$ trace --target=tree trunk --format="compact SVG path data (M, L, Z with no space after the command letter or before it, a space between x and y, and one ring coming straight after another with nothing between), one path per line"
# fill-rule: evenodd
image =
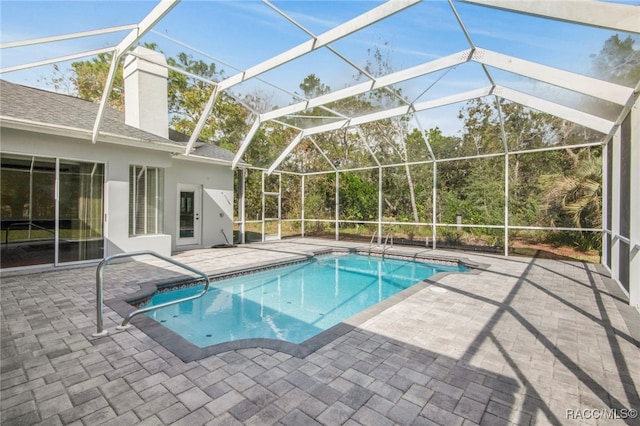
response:
M415 196L413 179L411 174L409 165L405 163L405 169L407 178L407 182L409 186L410 194L411 204L414 220L415 223L419 222L419 218Z

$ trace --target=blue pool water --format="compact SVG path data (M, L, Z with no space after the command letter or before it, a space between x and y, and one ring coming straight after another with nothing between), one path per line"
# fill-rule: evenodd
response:
M300 343L377 303L439 272L448 271L460 272L465 270L464 266L452 266L374 257L354 254L321 256L307 262L213 282L207 294L201 298L149 312L149 316L201 348L220 343L244 339L265 338ZM155 294L149 304L158 304L195 294L201 290L201 286Z

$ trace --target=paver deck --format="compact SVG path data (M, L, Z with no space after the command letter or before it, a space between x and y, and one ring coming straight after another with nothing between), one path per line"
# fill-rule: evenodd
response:
M448 274L370 313L353 328L302 359L273 349L253 348L233 350L186 363L136 326L124 331L114 330L122 315L105 306L106 337L95 338L95 265L30 273L4 274L1 285L1 425L56 424L89 425L211 425L224 424L273 425L353 425L434 424L447 425L640 424L633 411L640 408L640 314L626 304L626 297L599 266L583 263L435 250L432 254L466 258L489 267L475 274ZM313 239L296 239L230 248L199 250L177 253L174 258L212 274L260 263L292 258L314 249L355 244ZM138 291L145 281L166 278L168 271L156 260L109 265L105 287L105 299L120 300ZM424 248L402 248L414 252L426 252Z

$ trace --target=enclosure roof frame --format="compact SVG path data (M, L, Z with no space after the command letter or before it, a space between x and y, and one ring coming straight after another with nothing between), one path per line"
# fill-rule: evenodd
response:
M472 38L464 20L457 11L456 4L467 4L575 24L618 31L631 34L640 34L640 7L623 4L589 0L554 1L514 0L446 0L470 48L411 67L379 76L371 75L354 61L339 52L332 44L418 4L422 0L389 0L370 9L317 35L289 14L267 0L262 0L265 5L306 34L306 40L259 63L242 70L218 82L208 81L214 88L186 145L184 155L189 156L219 95L238 85L319 49L324 48L365 77L366 81L266 112L260 113L243 104L256 117L240 145L232 162L232 168L237 167L260 127L269 121L296 128L282 119L313 108L323 108L335 115L336 120L331 123L298 129L298 134L267 169L269 173L274 172L302 139L313 135L418 112L492 95L563 119L597 131L606 135L605 143L610 139L637 98L638 85L629 87L512 56L479 46ZM181 0L161 0L138 23L2 43L0 49L42 45L54 42L128 31L117 44L0 69L0 74L106 53L114 53L92 132L92 143L98 141L102 121L120 60L150 31L179 4ZM331 103L379 89L387 90L392 94L391 86L434 73L453 69L473 62L480 65L488 80L489 85L423 101L410 101L400 97L400 106L386 107L380 111L347 115L331 110ZM586 112L523 92L496 82L488 67L492 67L529 79L621 106L619 116L614 120L601 114ZM185 71L172 66L172 71L195 77ZM427 141L429 152L436 159Z

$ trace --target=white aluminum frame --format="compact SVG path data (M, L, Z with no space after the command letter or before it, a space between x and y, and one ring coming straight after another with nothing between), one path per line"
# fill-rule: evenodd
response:
M463 158L437 159L427 141L431 160L389 165L382 165L364 141L376 165L338 170L313 140L313 135L352 127L388 118L405 115L488 96L499 97L561 118L604 134L602 142L574 145L570 147L583 147L613 144L613 168L619 160L620 126L628 114L632 114L632 189L640 185L639 174L640 149L638 145L640 130L638 96L640 82L631 88L529 61L483 48L474 42L455 6L459 2L633 34L640 34L640 8L636 6L586 0L559 1L509 0L448 0L451 9L469 45L468 49L399 71L374 77L352 60L334 49L333 43L417 4L421 0L390 0L319 35L315 35L301 24L267 0L263 0L266 6L308 35L308 40L219 82L208 81L214 89L187 144L183 155L189 155L218 96L239 83L254 79L267 72L323 47L368 79L361 83L264 113L253 112L255 119L234 157L231 168L237 168L260 126L271 121L298 130L297 135L270 166L263 170L268 173L288 173L277 168L304 138L310 138L314 146L327 162L327 171L295 174L302 176L303 194L306 175L336 173L336 238L339 238L339 179L342 172L377 168L379 172L379 198L381 198L382 168L409 164L433 164L433 221L423 226L432 226L432 234L436 237L437 226L454 226L437 223L437 166L439 162L459 160ZM443 70L465 65L473 61L482 67L488 82L486 86L424 102L411 102L401 98L400 106L362 115L346 116L329 108L328 104ZM0 69L1 74L112 52L113 58L92 131L87 133L93 143L112 136L99 132L119 62L141 38L178 4L180 0L161 0L139 23L0 44L0 50L44 44L130 30L117 45L8 67ZM622 107L616 120L588 113L527 94L499 84L490 73L489 67L495 68L611 103ZM508 192L509 156L515 154L566 148L552 147L523 151L508 151L502 115L498 101L496 109L500 120L504 152L465 157L466 158L505 157L505 219L502 227L505 233L505 255L508 255L508 233L510 229L525 229L509 225ZM312 108L324 108L337 119L333 123L302 129L291 125L282 119ZM640 264L639 247L640 222L632 221L629 243L631 247L632 300L640 307ZM614 172L613 185L613 227L608 231L613 237L611 252L612 264L619 262L618 243L622 238L619 234L619 198L615 195L620 183ZM639 217L640 201L635 191L631 196L632 218ZM379 200L378 235L382 236L382 206ZM20 120L8 118L2 120L4 126L15 126ZM305 221L314 221L305 217L303 199L302 222L302 235ZM167 67L191 77L197 77L175 67ZM139 141L131 140L126 143L141 145ZM617 268L613 268L612 274L616 279ZM304 97L291 93L297 100ZM242 217L241 226L248 222ZM608 182L604 173L605 187Z
M107 107L110 94L112 90L116 71L120 61L129 50L136 43L159 21L172 9L178 4L179 0L161 0L143 20L117 45L113 51L113 56L107 79L100 103L98 113L94 125L92 135L92 143L96 144L105 109Z
M521 0L517 1L511 0L457 0L463 2L537 16L562 21L638 34L640 33L640 8L634 6L590 0L553 1Z

